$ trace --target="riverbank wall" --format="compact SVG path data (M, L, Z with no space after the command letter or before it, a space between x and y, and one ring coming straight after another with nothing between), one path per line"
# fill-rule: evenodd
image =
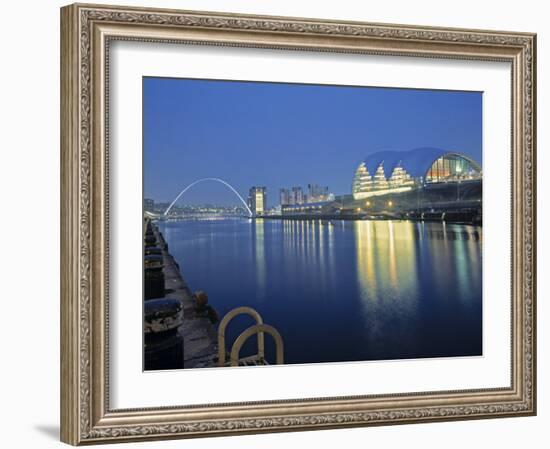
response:
M200 368L217 366L218 355L217 338L217 333L214 325L208 317L196 310L195 303L192 293L182 276L178 263L169 251L169 246L157 226L153 223L152 228L163 258L165 286L165 298L179 300L183 309L183 324L178 327L178 332L183 340L183 368Z
M403 220L419 222L442 222L456 224L476 225L481 226L482 220L480 214L465 212L460 213L430 212L414 214L380 214L376 215L362 214L314 214L280 215L269 215L254 217L261 219L284 220L335 220L354 221L377 220Z

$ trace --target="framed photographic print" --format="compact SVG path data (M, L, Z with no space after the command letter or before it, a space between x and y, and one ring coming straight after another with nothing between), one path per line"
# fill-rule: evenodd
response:
M531 415L536 414L535 217L535 145L536 35L527 33L442 28L76 4L61 9L62 327L61 331L62 441L80 444Z

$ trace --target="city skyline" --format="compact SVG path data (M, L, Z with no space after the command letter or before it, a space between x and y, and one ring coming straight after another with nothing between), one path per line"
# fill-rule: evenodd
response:
M146 370L240 366L479 356L483 355L482 270L483 231L482 92L463 92L265 83L145 78L143 87L144 189L143 239L144 365ZM270 334L276 343L265 348L260 340L257 354L241 353L240 346L250 332ZM256 318L257 325L248 328L224 327L231 317L244 312ZM168 312L176 324L168 329L164 323Z
M144 110L144 196L158 202L171 201L185 186L202 177L217 176L230 183L243 196L255 185L266 186L268 209L279 204L279 189L316 184L327 186L337 195L351 193L351 177L361 161L372 153L382 150L405 150L420 146L433 146L459 151L482 164L482 93L468 92L247 82L152 78L143 78ZM218 183L204 183L199 187L191 189L178 204L216 203L222 205L238 204L238 198Z

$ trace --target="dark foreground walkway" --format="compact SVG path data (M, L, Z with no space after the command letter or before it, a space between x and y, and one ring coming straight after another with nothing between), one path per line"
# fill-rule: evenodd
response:
M217 344L217 336L215 327L207 317L197 316L194 307L194 303L191 292L185 283L182 277L177 263L170 253L166 243L162 235L155 226L155 234L162 250L164 269L166 298L170 298L179 299L182 303L184 311L184 323L179 327L178 331L183 338L184 352L184 368L191 368L212 367L217 366L218 351Z

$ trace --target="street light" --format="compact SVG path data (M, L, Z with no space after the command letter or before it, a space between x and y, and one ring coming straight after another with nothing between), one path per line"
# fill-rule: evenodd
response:
M391 207L393 206L393 202L392 201L388 201L388 206Z
M368 208L371 204L370 201L366 201L366 205Z

